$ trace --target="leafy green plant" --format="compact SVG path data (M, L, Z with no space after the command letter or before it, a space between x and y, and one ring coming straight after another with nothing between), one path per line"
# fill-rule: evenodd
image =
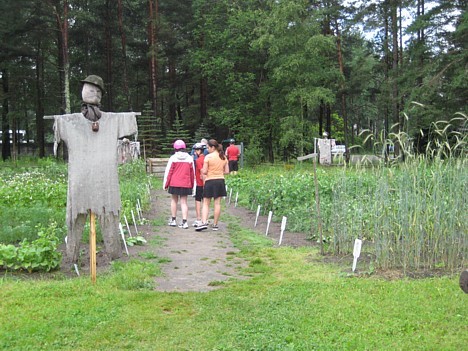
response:
M143 245L147 243L147 241L144 237L140 236L134 236L132 237L127 237L126 240L127 245L130 246L139 245Z
M46 228L42 227L38 227L38 239L30 242L25 239L21 242L19 246L0 244L0 265L7 269L18 270L27 270L28 272L39 271L44 271L48 272L52 270L56 269L60 266L61 258L61 253L57 251L60 241L57 235L57 225L52 223Z

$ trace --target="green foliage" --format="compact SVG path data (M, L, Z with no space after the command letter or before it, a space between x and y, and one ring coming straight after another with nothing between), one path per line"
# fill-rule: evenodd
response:
M225 283L219 290L206 293L191 292L187 293L154 291L154 273L159 274L152 263L132 261L115 265L114 272L101 277L95 285L90 284L89 277L60 280L35 280L19 281L3 277L0 281L0 348L7 350L28 350L33 345L35 350L123 350L127 349L150 350L272 350L411 350L420 349L443 350L462 350L465 345L466 326L465 295L458 287L457 277L391 280L384 279L344 277L340 273L341 267L324 264L315 249L272 248L263 246L253 251L244 251L244 256L259 272L245 279ZM265 237L245 230L242 239ZM90 325L104 326L90 330Z
M136 260L132 260L126 263L113 260L112 264L113 276L109 278L111 281L111 285L122 290L152 290L154 287L154 276L160 274L160 268L153 263Z
M4 163L4 167L0 168L0 222L5 224L0 227L0 243L17 243L24 239L33 240L37 238L36 225L46 226L51 222L66 224L62 219L65 215L67 187L67 178L66 165L51 159L37 160L24 160L13 168L13 163Z
M61 253L57 251L60 241L58 233L60 231L56 223L52 223L47 227L38 227L37 239L31 242L23 240L18 247L11 244L8 245L0 244L0 266L8 270L25 270L29 272L38 271L43 271L48 272L59 267L61 260Z
M321 218L324 238L331 239L329 250L335 254L352 254L355 237L363 239L368 250L376 255L377 268L430 269L441 265L450 271L464 266L468 247L464 234L468 231L467 225L468 201L464 192L460 192L468 181L466 158L428 161L423 158L416 158L390 168L385 167L332 169L319 167L317 171L319 190ZM277 167L245 169L236 177L229 177L227 181L228 187L239 193L239 204L254 209L260 204L263 215L272 211L277 222L284 216L288 217L287 230L310 233L310 238L318 239L318 219L316 209L313 172L304 168L286 171Z
M141 245L143 245L147 243L146 239L144 237L140 236L135 236L133 237L128 237L126 238L126 242L128 246Z
M167 131L165 140L162 148L162 152L166 155L170 155L174 152L173 145L174 141L178 139L183 140L186 144L187 148L190 148L190 142L192 138L189 131L185 127L178 115L171 128Z
M163 142L163 128L160 117L155 116L154 111L150 107L150 103L146 103L142 112L141 116L139 116L137 120L138 124L139 140L141 140L141 147L144 151L146 157L155 157L161 153L161 146Z
M120 187L122 208L121 215L125 215L129 223L133 223L133 218L131 214L132 210L134 212L135 220L139 220L137 213L136 206L138 201L139 201L143 211L148 208L150 204L149 189L153 188L159 181L145 172L145 164L143 160L136 160L135 162L123 164L119 166L119 183Z

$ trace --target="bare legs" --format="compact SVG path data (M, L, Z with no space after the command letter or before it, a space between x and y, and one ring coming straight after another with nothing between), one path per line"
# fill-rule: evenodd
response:
M183 196L180 196L180 202L183 220L186 220L188 216L188 212L187 195ZM171 194L171 215L174 219L176 217L178 204L179 195L177 195Z
M202 223L207 223L209 212L209 207L211 202L211 198L203 198L202 216Z
M214 199L214 224L215 226L216 224L217 226L221 211L221 197L219 197Z
M217 225L218 223L221 212L221 197L219 197L214 199L214 225ZM202 219L202 223L207 223L209 212L209 207L211 203L211 198L203 198Z
M188 210L187 197L186 195L184 196L180 196L181 208L182 214L182 218L183 220L187 220L188 214Z
M200 201L195 201L196 216L196 220L199 221L201 221L201 206L202 202Z

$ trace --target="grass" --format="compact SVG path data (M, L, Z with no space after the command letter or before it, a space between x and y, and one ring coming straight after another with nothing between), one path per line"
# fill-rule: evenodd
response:
M242 271L249 279L223 281L221 289L209 292L170 293L154 291L155 277L161 274L160 266L166 259L147 254L125 263L115 262L111 272L99 275L97 284L93 286L87 276L69 279L59 275L43 275L39 280L24 279L4 274L0 279L0 350L224 350L460 350L466 348L468 325L466 306L468 296L458 288L458 276L423 279L386 280L372 275L356 276L343 273L343 268L337 265L323 263L315 248L294 249L285 247L273 247L269 239L242 227L239 219L223 212L223 220L227 221L231 239L240 251L227 254L233 263L241 259L250 262ZM158 237L148 243L150 248L166 244L162 238ZM166 225L163 221L154 221L152 225ZM220 281L212 281L213 286L221 285ZM126 189L139 190L130 184ZM136 173L138 169L129 169L128 173Z
M467 319L466 308L467 296L458 287L456 277L390 281L374 277L364 278L342 276L340 266L321 263L316 250L311 248L298 249L272 247L270 241L240 226L237 219L226 215L230 234L240 251L237 255L250 262L244 273L252 277L248 280L232 280L222 284L222 289L203 293L168 293L153 291L154 277L161 274L157 263L135 260L125 263L115 263L112 272L99 277L96 286L91 285L88 277L71 279L24 281L5 276L0 279L0 349L5 350L355 350L460 350L466 346Z

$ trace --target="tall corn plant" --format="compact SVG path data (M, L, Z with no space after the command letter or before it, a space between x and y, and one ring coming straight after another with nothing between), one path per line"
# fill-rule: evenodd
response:
M437 122L432 125L432 133L437 137L431 139L424 155L416 155L412 150L411 140L406 133L390 134L391 140L378 141L383 145L399 142L405 162L395 163L393 167L378 166L366 171L358 170L352 178L345 170L333 189L333 201L342 206L336 206L330 221L333 234L332 252L339 254L351 253L354 240L357 236L365 240L369 250L375 252L378 268L428 269L439 267L454 269L464 266L468 248L467 235L467 225L468 201L465 189L468 182L468 172L466 154L466 136L455 130L450 122ZM462 122L466 124L466 116L462 116Z

